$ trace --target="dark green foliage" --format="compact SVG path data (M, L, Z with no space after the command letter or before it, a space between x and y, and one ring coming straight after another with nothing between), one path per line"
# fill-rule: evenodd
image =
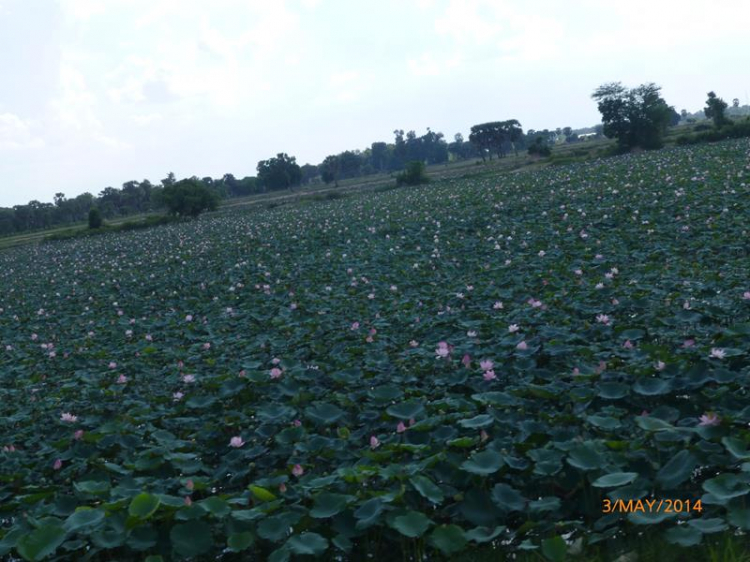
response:
M258 181L265 190L272 191L286 189L290 189L295 186L299 185L302 179L302 174L300 166L296 162L296 158L288 156L286 153L278 153L276 157L261 161L257 164Z
M633 558L664 561L740 560L716 541L725 532L737 554L747 552L750 441L747 396L750 316L746 235L750 202L736 173L748 164L744 140L544 168L532 173L481 176L436 182L430 189L397 189L382 195L364 191L342 199L303 207L294 202L274 211L240 210L127 235L110 235L0 252L0 419L0 453L0 559L109 560L313 560L587 561ZM604 514L604 499L703 500L702 512ZM55 342L56 355L41 350L37 340ZM487 359L495 362L495 381L484 377Z
M542 136L537 136L529 147L527 151L529 155L547 157L551 155L552 151L550 147Z
M103 226L103 220L100 212L98 208L91 208L88 214L88 229L97 229Z
M708 98L706 102L706 106L704 109L704 113L706 117L713 120L715 127L720 128L726 124L728 120L725 114L728 104L721 98L717 97L715 93L712 91L707 94Z
M620 82L603 84L592 95L602 116L603 132L608 138L616 138L620 149L625 150L637 147L648 149L660 148L663 144L662 138L672 120L674 109L668 105L660 95L660 87L652 83L645 84L633 89L627 89Z
M197 178L188 178L165 186L160 195L160 202L168 211L171 215L190 216L194 217L205 211L215 210L218 206L219 198L217 194L206 186L202 181Z
M404 171L396 177L396 181L397 185L417 185L427 183L431 180L429 178L425 172L425 166L423 162L419 161L411 161L408 162Z
M493 152L499 157L505 156L511 150L517 150L516 144L523 139L523 131L519 122L514 119L504 121L484 123L472 126L469 138L470 142L474 144L483 159L488 155L491 160Z
M715 142L727 139L750 137L750 118L740 122L729 123L718 129L701 130L698 134L680 136L676 140L676 144L681 145L688 145L709 142ZM698 126L694 129L698 130Z
M320 166L322 180L327 184L334 182L336 187L338 187L338 182L340 171L340 162L338 156L334 155L331 155L326 157Z

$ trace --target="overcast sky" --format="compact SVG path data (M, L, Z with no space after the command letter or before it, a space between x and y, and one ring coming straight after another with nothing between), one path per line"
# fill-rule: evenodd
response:
M36 200L49 201L58 190L72 196L146 178L156 183L172 170L179 178L190 176L254 175L257 162L282 151L297 157L298 163L319 163L327 154L369 146L372 141L392 141L395 128L425 133L426 126L451 137L479 122L517 118L525 128L587 127L600 121L590 94L601 82L620 81L631 87L650 80L662 86L664 98L678 109L699 110L711 89L730 102L735 97L747 104L750 54L750 3L745 0L714 2L643 0L533 0L63 0L0 0L0 207Z

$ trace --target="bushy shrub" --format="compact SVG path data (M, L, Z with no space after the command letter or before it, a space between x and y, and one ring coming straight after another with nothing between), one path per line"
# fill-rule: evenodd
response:
M192 178L179 181L171 185L166 186L159 195L160 202L168 211L171 215L190 216L194 217L207 210L214 210L218 207L219 199L218 195L197 178Z
M536 156L548 157L551 155L552 151L550 147L544 140L542 137L536 137L534 141L529 147L527 151L529 155Z
M103 221L101 213L98 208L94 208L96 207L90 209L88 216L88 229L97 229L102 227Z
M750 137L750 118L740 122L729 123L717 129L706 130L696 134L679 136L675 141L677 145L687 145L711 142L715 142L727 139L733 139L746 137Z
M396 176L397 185L416 185L428 183L430 180L425 171L425 164L420 161L412 161L407 163L404 171Z

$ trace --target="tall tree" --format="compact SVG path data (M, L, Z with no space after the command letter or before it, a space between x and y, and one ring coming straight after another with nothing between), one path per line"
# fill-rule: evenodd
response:
M672 115L672 109L660 95L660 87L652 83L642 85L633 89L628 89L618 82L601 85L591 96L597 102L602 118L604 134L610 138L617 138L618 146L623 150L635 147L650 149L661 147L663 137Z
M338 187L338 182L340 171L340 163L338 155L328 155L320 165L321 173L321 177L326 184L334 183L335 187Z
M706 106L704 109L704 113L706 117L714 121L714 125L718 128L726 124L728 121L725 114L728 104L721 98L717 97L715 93L712 91L707 94L708 98L706 102Z
M296 158L288 156L286 153L278 153L276 157L260 161L257 166L258 176L259 183L267 190L273 190L290 189L300 184L302 176L300 167L296 162Z

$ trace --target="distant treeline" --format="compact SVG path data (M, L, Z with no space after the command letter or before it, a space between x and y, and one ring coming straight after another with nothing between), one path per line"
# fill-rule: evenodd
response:
M575 142L579 139L570 127L539 131L531 130L524 133L517 119L473 125L468 141L458 132L449 143L442 133L429 130L419 137L414 131L395 130L393 143L374 142L365 150L349 150L327 157L320 164L299 166L294 158L283 153L258 163L257 175L239 178L229 173L220 178L202 177L197 179L223 199L240 197L292 188L296 186L322 182L335 184L342 180L403 170L408 162L419 161L431 165L471 159L502 157L513 151L525 150L536 143L554 144L560 142ZM88 192L69 199L62 193L55 194L52 204L34 200L25 205L17 205L12 208L0 208L0 236L32 230L39 230L85 222L91 208L98 208L103 218L108 219L161 210L165 207L160 195L164 188L176 182L175 174L171 173L157 185L148 180L125 182L121 188L107 187L96 196ZM601 125L596 134L601 137Z

